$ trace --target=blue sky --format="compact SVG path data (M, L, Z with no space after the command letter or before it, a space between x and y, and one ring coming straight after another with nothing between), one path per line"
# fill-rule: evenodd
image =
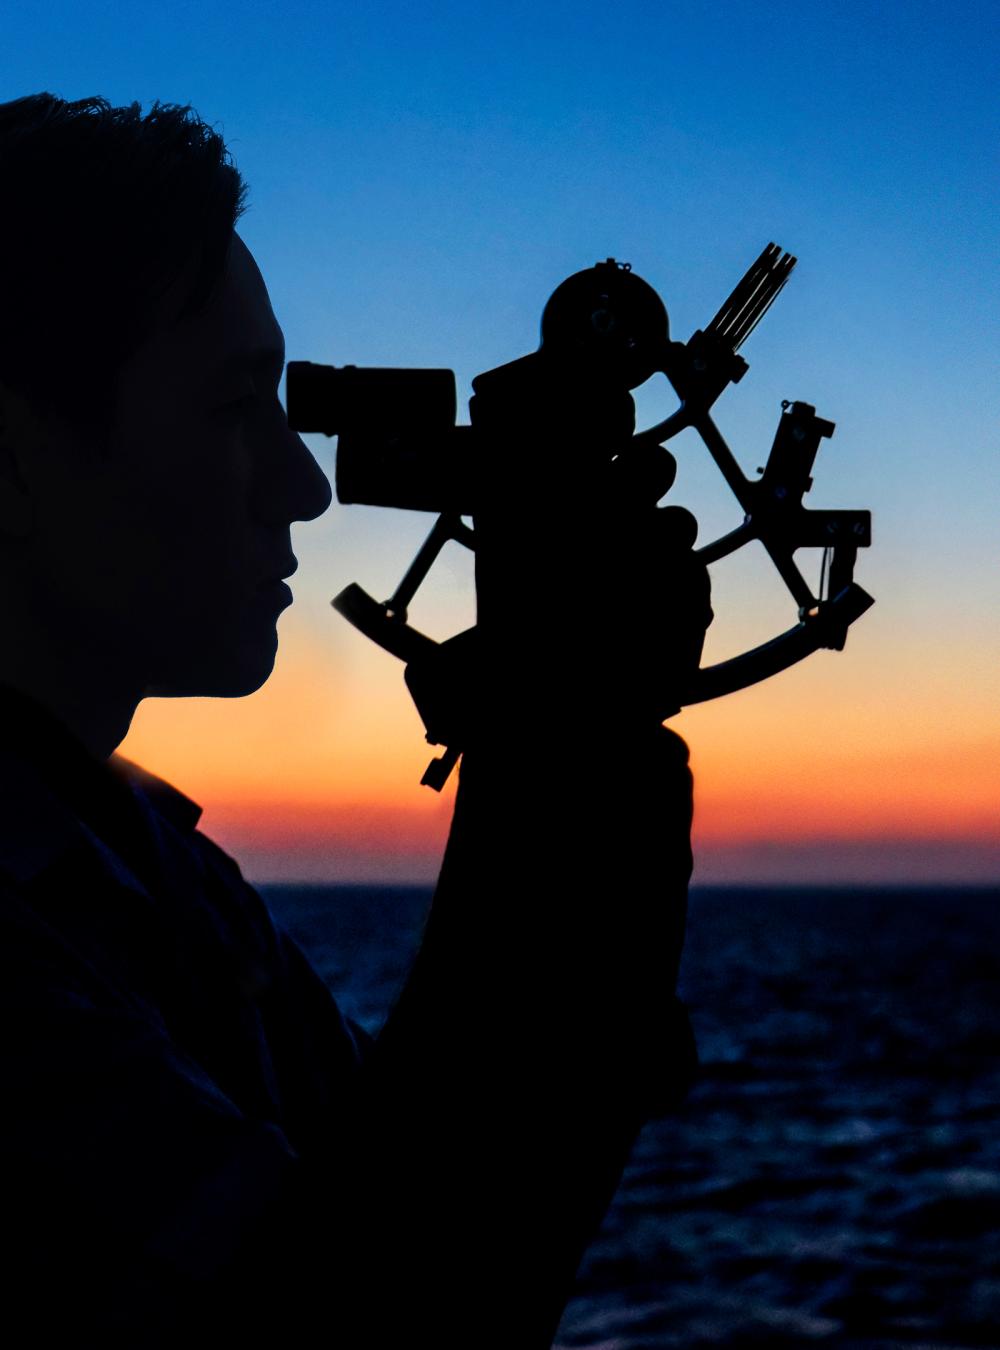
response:
M812 505L871 507L875 544L857 572L879 603L852 634L852 697L905 703L951 741L988 722L997 697L998 507L996 421L996 13L987 3L637 3L333 4L69 4L5 5L0 99L45 89L71 99L100 92L114 102L189 102L224 133L251 191L241 232L261 263L292 357L355 364L452 366L464 398L473 375L534 348L543 301L564 276L610 255L626 260L664 296L676 338L704 324L764 244L773 238L801 259L789 285L744 349L751 375L719 404L718 418L747 470L763 460L784 398L804 398L838 426L819 458ZM421 517L340 507L298 531L301 590L316 627L329 624L328 597L352 578L388 594L429 522ZM727 655L793 621L789 600L760 563L746 561L719 572L712 656ZM737 512L703 450L682 440L676 497L697 512L705 539L736 524ZM471 612L467 567L444 567L426 601L443 633ZM652 384L638 395L643 421L663 415L667 392ZM332 444L316 438L316 455L332 473Z
M260 257L292 348L344 361L453 365L462 380L533 345L541 304L561 277L610 253L626 258L663 293L679 337L704 322L762 244L772 237L801 257L794 283L746 349L753 366L774 360L775 377L829 412L864 423L871 466L850 464L851 481L870 494L874 480L891 481L903 511L933 497L948 515L983 503L921 453L928 440L973 475L988 470L980 417L988 397L995 296L996 48L986 4L656 4L435 4L221 4L180 2L163 5L6 5L1 75L4 97L45 88L69 98L99 92L116 102L187 101L224 131L252 189L243 232ZM771 433L773 401L760 411L761 433Z

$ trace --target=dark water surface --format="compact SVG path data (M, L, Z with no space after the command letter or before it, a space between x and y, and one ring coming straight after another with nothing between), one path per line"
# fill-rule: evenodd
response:
M755 1345L871 1348L1000 1347L1000 891L702 890L693 893L681 991L691 1011L702 1060L701 1078L681 1111L645 1126L612 1208L579 1273L577 1293L561 1324L557 1346L609 1350ZM302 944L346 1011L375 1032L400 987L417 945L430 896L428 890L261 886L276 916Z

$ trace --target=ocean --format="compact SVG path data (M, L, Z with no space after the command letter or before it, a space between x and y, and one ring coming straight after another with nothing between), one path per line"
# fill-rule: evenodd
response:
M693 890L680 989L692 1015L701 1059L700 1076L683 1107L644 1126L612 1206L582 1265L556 1341L558 1350L668 1350L672 1347L825 1346L862 1350L1000 1347L1000 889L703 889ZM375 1033L402 986L431 900L427 888L259 886L279 922L299 941L347 1014Z

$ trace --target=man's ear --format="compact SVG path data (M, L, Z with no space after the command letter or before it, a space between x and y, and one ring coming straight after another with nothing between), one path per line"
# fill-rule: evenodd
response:
M25 538L31 533L34 517L33 505L30 493L22 473L23 456L31 452L38 439L39 425L22 398L0 385L0 538L11 539Z

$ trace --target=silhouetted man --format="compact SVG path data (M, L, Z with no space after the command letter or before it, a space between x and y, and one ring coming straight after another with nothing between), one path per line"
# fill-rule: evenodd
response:
M156 105L151 112L41 95L0 106L0 619L0 768L5 794L0 841L5 1213L11 1250L0 1313L9 1344L167 1346L186 1340L246 1345L544 1347L550 1344L582 1253L609 1203L641 1121L685 1090L693 1050L674 991L690 865L690 782L683 743L663 728L651 688L696 664L710 610L684 513L616 508L585 451L600 391L566 373L554 379L555 419L530 389L508 388L488 463L496 491L476 524L482 646L465 679L464 762L452 830L422 948L401 998L375 1041L341 1016L333 999L231 859L196 829L200 808L176 789L114 753L143 697L247 696L267 681L276 655L276 617L290 601L291 522L319 517L332 500L328 481L286 419L277 395L285 349L260 271L234 228L245 192L219 138L187 109ZM503 463L506 434L519 438L519 481Z

